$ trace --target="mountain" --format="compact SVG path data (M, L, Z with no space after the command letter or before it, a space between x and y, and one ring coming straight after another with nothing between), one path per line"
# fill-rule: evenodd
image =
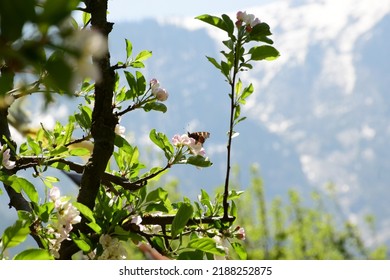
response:
M389 194L390 168L388 142L390 134L389 112L390 61L388 53L390 40L385 34L390 26L390 3L386 1L275 1L261 6L245 9L270 25L275 46L282 54L276 61L258 63L253 71L244 73L243 80L254 84L255 90L244 110L247 120L237 127L241 135L233 140L233 163L238 164L241 170L240 180L243 189L248 183L248 167L253 163L259 163L269 197L285 194L288 188L295 187L307 194L313 190L322 190L329 182L333 183L344 212L356 220L370 213L376 215L382 240L390 240L390 222L387 218L390 214L385 198ZM112 40L113 60L124 60L124 38L130 39L136 48L153 50L153 56L147 64L147 76L158 78L163 86L169 90L168 111L164 116L159 113L132 115L123 120L123 124L134 133L135 139L145 139L150 129L154 127L170 136L196 130L210 130L211 136L205 146L210 158L214 163L212 167L200 170L186 166L171 169L170 174L179 177L182 190L193 195L199 192L199 188L210 189L224 180L228 110L227 85L219 74L206 59L205 55L218 58L223 34L194 19L182 18L171 18L163 20L148 20L115 24Z

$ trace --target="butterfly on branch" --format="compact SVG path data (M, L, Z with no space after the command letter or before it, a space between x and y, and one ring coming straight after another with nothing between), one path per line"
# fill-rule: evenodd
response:
M203 144L208 137L209 139L210 133L208 132L194 132L192 133L188 132L188 136L191 138L195 139L195 144L200 143L203 145Z

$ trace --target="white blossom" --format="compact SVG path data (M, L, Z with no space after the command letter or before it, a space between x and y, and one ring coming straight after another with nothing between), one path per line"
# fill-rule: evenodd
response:
M104 234L100 236L99 241L103 248L103 253L97 258L100 260L120 260L127 259L128 255L126 250L123 245L118 238L113 238L109 235L108 234Z

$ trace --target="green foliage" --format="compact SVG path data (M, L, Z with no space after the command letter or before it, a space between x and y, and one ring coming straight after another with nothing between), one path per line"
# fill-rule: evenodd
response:
M192 218L193 214L193 206L189 203L182 203L175 216L172 223L171 234L173 238L177 237L177 235L183 231L187 224L190 219Z
M347 220L340 219L341 214L326 208L324 198L318 193L313 194L313 207L305 207L301 197L295 190L289 190L287 204L283 203L280 197L275 198L269 202L265 200L264 187L258 173L254 171L251 184L242 200L238 200L238 221L246 230L245 246L248 254L248 259L316 259L320 260L329 259L386 259L386 248L382 246L370 249L365 247L362 235L358 227Z
M41 1L35 0L21 0L13 1L5 0L0 2L0 38L3 43L0 49L0 57L2 57L2 67L6 67L11 71L16 73L29 72L39 77L38 82L32 84L32 90L39 89L40 84L44 84L45 96L47 101L51 101L52 98L49 93L52 89L69 94L71 90L70 83L73 76L73 71L68 62L68 55L75 56L75 50L68 49L60 44L66 41L69 35L69 27L65 28L63 22L68 19L80 2L79 0L60 0L62 1L50 0ZM10 91L7 87L4 87L6 79L8 82L13 78L4 72L1 76L0 96ZM20 88L19 94L29 94L28 86ZM27 37L23 31L27 27L35 32L31 32L32 36Z
M14 260L54 260L54 258L47 250L41 249L28 249L24 251L23 251L20 253L16 255L15 254Z
M30 232L29 225L28 221L22 219L18 219L13 225L5 229L4 233L1 239L0 253L0 257L1 259L6 249L14 247L25 241L27 237Z

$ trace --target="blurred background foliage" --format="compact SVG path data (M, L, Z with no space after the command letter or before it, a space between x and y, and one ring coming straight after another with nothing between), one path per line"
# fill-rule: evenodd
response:
M329 184L328 193L312 192L311 196L307 199L294 189L290 189L287 194L282 194L272 199L266 197L266 189L264 185L257 165L252 165L251 170L251 183L237 202L238 214L237 223L246 229L246 238L244 242L249 259L268 259L279 260L284 259L307 260L368 259L387 259L387 247L383 245L371 247L367 246L366 239L375 240L376 235L375 228L375 217L368 215L364 223L359 225L351 222L341 211L338 205L337 198L332 189L333 185ZM236 167L236 179L239 172Z

